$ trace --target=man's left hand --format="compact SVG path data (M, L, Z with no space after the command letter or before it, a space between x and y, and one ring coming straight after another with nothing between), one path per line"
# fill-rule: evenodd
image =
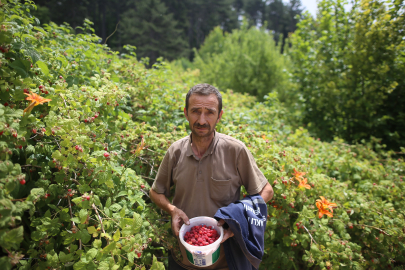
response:
M226 229L222 229L224 230L224 235L222 240L221 243L225 242L227 239L234 236L234 234L230 229L230 228ZM224 226L222 225L226 222L222 219L218 221L218 226Z

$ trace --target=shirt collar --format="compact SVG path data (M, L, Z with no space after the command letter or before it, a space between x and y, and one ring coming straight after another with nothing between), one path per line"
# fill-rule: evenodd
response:
M206 152L203 156L203 157L209 154L212 154L219 140L219 133L215 131L214 132L214 137L212 142ZM190 134L189 137L189 139L187 147L186 156L190 156L194 155L191 144L192 140L192 134Z

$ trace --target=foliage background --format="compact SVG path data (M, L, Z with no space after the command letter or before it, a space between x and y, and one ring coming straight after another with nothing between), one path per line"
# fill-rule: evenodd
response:
M167 263L167 250L175 247L176 240L170 234L169 217L154 206L148 197L148 191L166 150L174 141L187 135L189 131L182 111L186 91L204 76L200 70L183 71L160 60L149 69L137 59L134 46L125 46L125 53L116 52L98 43L99 37L93 35L92 23L86 19L78 35L68 24L58 25L52 23L42 26L29 12L34 5L13 0L6 3L1 11L0 52L0 216L0 263L6 269L110 269L163 269ZM276 196L270 201L265 236L265 254L260 269L402 269L405 262L404 229L404 149L390 150L376 137L362 143L349 144L337 137L328 142L317 139L305 128L291 125L291 109L279 101L280 94L272 90L260 101L250 95L222 89L225 113L217 130L243 141L255 157L258 165L274 188ZM332 217L319 217L315 203L320 195L337 204ZM53 101L35 107L31 113L22 113L27 106L26 92L36 93ZM310 188L299 187L295 170L304 173ZM291 94L301 98L300 84L290 78ZM246 35L263 35L253 30Z
M296 28L297 19L294 17L301 14L302 9L300 0L292 0L285 3L280 0L267 1L263 0L162 0L85 0L63 0L59 1L45 0L35 0L38 9L32 13L40 19L41 23L55 22L59 25L67 22L76 30L76 26L81 26L84 19L88 19L94 22L95 33L101 38L101 43L106 43L114 50L123 51L123 45L130 44L138 47L137 53L139 57L149 57L151 65L156 62L157 57L163 56L170 61L182 57L192 60L194 56L193 49L201 46L211 30L218 25L224 31L229 31L240 27L242 17L246 18L250 25L263 25L268 22L267 27L270 31L274 31L276 40L284 42L289 32L293 32ZM156 47L160 54L156 57ZM149 34L150 29L153 29L153 35ZM281 40L279 34L283 34L283 38ZM134 31L139 35L133 35ZM170 47L165 43L172 44ZM170 32L170 35L163 35ZM147 28L148 32L144 33Z

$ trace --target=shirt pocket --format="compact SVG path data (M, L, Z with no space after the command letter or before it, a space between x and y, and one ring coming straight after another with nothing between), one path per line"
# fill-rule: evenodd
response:
M223 203L227 202L232 198L231 185L231 178L229 179L216 179L212 177L211 176L210 183L210 195L211 199L217 202L221 202Z

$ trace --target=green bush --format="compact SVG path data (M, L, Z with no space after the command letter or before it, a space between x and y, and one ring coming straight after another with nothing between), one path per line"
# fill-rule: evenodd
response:
M30 4L10 1L4 5L1 24L0 83L0 263L4 269L93 269L164 269L168 249L175 248L177 242L170 234L169 217L157 209L148 197L148 191L166 150L172 143L188 134L187 123L182 113L186 91L200 80L199 71L176 73L163 61L148 70L137 60L132 46L126 46L128 53L120 55L97 43L99 38L91 34L91 23L86 21L80 35L73 35L70 26L50 24L42 27L26 11L35 7ZM313 138L302 128L295 130L285 123L286 110L280 105L276 93L270 93L261 103L249 95L228 91L223 93L225 113L218 130L242 141L249 147L259 166L275 190L275 197L270 201L262 269L375 269L400 268L405 263L404 228L404 159L393 159L395 152L385 151L377 139L367 144L347 145L339 138L329 144ZM337 205L332 216L319 218L315 203L322 196ZM27 91L51 100L28 110ZM300 180L309 189L300 187L296 178ZM298 178L298 171L305 174Z
M214 29L206 39L200 50L195 52L194 67L201 70L201 79L206 82L216 85L222 90L231 89L237 92L250 94L258 97L261 101L267 93L275 92L280 92L281 97L283 97L283 91L289 87L289 63L287 58L280 54L280 48L275 43L271 34L268 34L264 28L258 29L254 27L249 28L245 22L240 29L233 30L232 33L225 33L218 27Z
M399 1L364 0L353 6L352 11L345 11L343 0L324 0L319 3L317 16L315 20L308 14L299 22L297 31L291 36L292 48L289 53L294 64L294 77L298 86L297 95L302 97L296 101L301 104L303 120L311 132L325 140L332 140L336 136L340 137L351 143L358 142L363 139L369 140L371 135L381 139L389 148L398 150L405 145L405 111L402 105L405 101L404 90L405 83L404 78L405 67L404 55L405 47L403 26L405 22L403 14L403 3Z

